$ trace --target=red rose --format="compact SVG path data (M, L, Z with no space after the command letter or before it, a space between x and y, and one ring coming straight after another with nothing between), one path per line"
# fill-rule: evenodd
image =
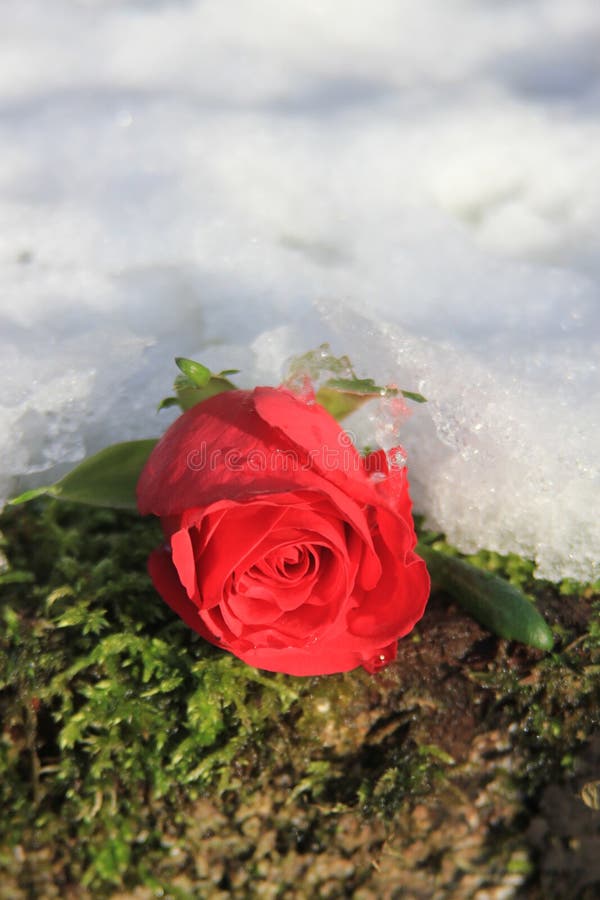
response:
M178 418L155 447L138 481L137 494L140 513L160 515L167 543L149 556L149 572L160 595L200 635L258 668L298 675L330 674L362 666L373 672L396 656L397 639L410 631L423 614L430 587L425 563L413 552L416 543L405 468L390 466L383 450L362 458L336 420L319 405L307 403L286 390L264 387L249 391L227 391L198 404Z

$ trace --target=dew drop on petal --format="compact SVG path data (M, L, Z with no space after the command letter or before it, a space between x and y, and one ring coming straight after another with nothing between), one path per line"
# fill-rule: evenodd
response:
M395 641L385 647L380 649L372 658L367 661L363 662L363 668L371 674L374 674L386 666L396 658L397 652L397 642Z

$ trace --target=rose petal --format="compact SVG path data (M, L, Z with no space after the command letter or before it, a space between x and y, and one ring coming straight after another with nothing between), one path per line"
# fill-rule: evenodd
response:
M180 580L187 592L189 599L198 603L200 599L196 574L196 567L193 549L189 531L186 529L181 529L173 534L171 537L172 559L179 575Z
M177 570L173 564L170 551L162 548L152 552L148 560L148 571L156 589L163 599L187 625L207 640L213 643L218 643L211 631L207 629L199 614L198 608L189 598L179 579Z
M318 580L319 564L317 559L301 576L297 575L291 578L271 568L260 568L258 564L243 572L236 581L238 596L256 601L265 601L275 604L279 610L279 615L284 611L296 608L311 598Z
M349 651L345 648L342 641L313 644L307 647L251 647L234 651L238 656L248 664L267 671L280 672L295 676L306 676L325 675L349 671L361 665L361 660L355 652Z
M250 502L239 503L224 501L209 508L201 524L200 536L197 542L196 561L203 606L216 605L223 597L223 585L234 570L240 576L262 560L287 545L302 543L335 549L340 558L346 560L347 592L351 592L359 565L363 582L368 588L379 579L380 565L373 551L372 542L365 517L355 504L348 502L361 533L357 535L349 524L342 520L336 506L306 491L306 498L299 493L278 495L277 501L269 496ZM216 528L211 526L213 511L220 515ZM204 541L204 534L209 534L211 539ZM308 501L312 497L315 504L311 507ZM221 515L225 506L227 514Z
M379 496L379 506L382 500L394 510L399 511L412 523L411 508L407 470L406 465L394 465L393 461L398 455L401 459L406 459L406 453L401 446L397 446L388 451L380 450L367 454L363 459L364 468L371 478L375 476L380 476L374 483L375 490Z
M276 603L269 599L261 599L258 603L255 597L239 592L234 595L230 594L225 602L231 615L237 619L240 623L244 623L248 626L261 626L273 624L282 615L282 610Z
M212 642L238 655L238 650L244 649L248 649L252 646L251 642L242 638L241 634L235 634L229 627L223 614L224 610L223 605L213 607L207 610L204 609L200 611L200 616L206 629L212 634ZM241 623L236 623L236 628L241 625Z
M375 588L361 595L358 607L350 612L348 618L348 630L359 641L369 638L376 639L381 643L403 636L409 632L423 615L429 594L430 584L425 563L407 547L400 545L397 551L391 549L380 533L374 540L377 553L382 563L382 576ZM379 514L390 515L387 511L379 510Z
M306 488L332 493L339 487L344 493L337 500L342 506L350 497L364 504L373 499L374 487L364 470L362 459L339 424L320 405L308 406L288 391L272 388L257 388L253 391L228 391L205 400L184 413L173 423L154 448L140 476L136 489L139 512L164 517L180 514L192 507L204 507L224 499L241 500L261 494L274 494Z
M256 412L252 395L250 391L230 391L210 398L186 411L171 425L153 450L141 474L137 487L138 508L142 514L152 513L163 516L181 513L191 507L204 507L225 498L240 498L244 493L253 494L294 489L298 484L292 473L280 472L272 462L282 449L293 450L293 445L277 436Z
M349 495L366 503L371 494L371 486L365 474L362 459L349 436L340 426L336 419L317 403L311 404L287 390L256 387L253 393L257 414L268 424L275 429L284 441L292 441L307 454L310 467L326 477L328 481L348 491Z
M162 517L182 513L191 507L204 507L224 499L242 499L260 494L277 493L315 486L315 480L327 492L327 483L312 468L306 451L266 422L256 411L254 393L247 391L229 391L203 401L182 414L170 427L154 448L142 472L136 488L139 511L143 514L153 513ZM277 389L264 388L274 394L280 393Z
M374 674L396 659L397 655L397 641L393 641L392 643L380 649L372 656L362 662L363 668L371 674Z
M207 516L209 539L205 542L201 531L199 541L200 545L197 558L198 576L203 605L214 605L223 599L223 586L230 575L243 561L264 556L264 548L272 531L285 515L285 509L277 506L267 506L258 512L255 506L229 503L228 515L220 516L218 526L215 530L210 528L210 511Z

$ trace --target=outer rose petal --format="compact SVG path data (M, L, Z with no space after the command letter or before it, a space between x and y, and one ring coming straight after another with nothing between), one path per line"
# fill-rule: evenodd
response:
M362 660L353 652L349 652L343 648L340 640L320 647L290 648L273 650L267 647L263 648L259 647L236 653L242 660L250 665L269 671L280 672L295 676L309 676L334 674L352 670L362 664Z
M173 534L171 538L172 560L173 564L177 570L181 584L185 589L189 598L193 601L199 601L199 593L196 572L196 567L192 543L188 529L181 529Z
M411 511L412 506L409 493L407 470L404 462L400 465L393 463L396 458L403 460L407 457L401 446L397 446L388 451L382 449L369 453L363 459L365 471L372 477L379 476L375 483L375 488L380 498L381 505L387 505L395 511L400 513L407 525L408 524L412 534L413 544L416 543Z
M320 406L309 406L287 391L270 388L257 388L253 391L228 391L210 398L186 411L173 423L154 448L141 474L137 487L138 508L143 515L151 513L163 517L180 514L191 507L202 507L224 499L241 500L261 494L312 488L328 494L341 487L346 496L365 503L373 499L376 493L350 440L335 420ZM289 425L291 434L287 436L283 429Z
M306 452L312 467L330 481L345 490L350 496L367 501L372 495L372 486L365 476L362 458L347 435L336 420L317 403L310 405L289 391L258 387L254 391L255 408L260 417L279 432L284 439L292 441Z
M173 563L171 553L163 547L152 552L148 560L148 571L156 589L163 599L187 625L211 643L219 644L200 618L198 608L189 598L179 579L177 571Z
M388 645L388 646L380 648L374 656L367 660L363 661L362 666L371 674L373 674L386 666L391 662L396 659L397 653L397 640Z
M210 398L186 411L171 425L153 450L142 472L137 485L138 508L142 514L152 513L162 517L180 514L192 507L203 507L224 499L240 499L245 495L292 490L299 484L288 472L277 471L271 463L282 449L282 442L255 412L251 391L230 391ZM284 442L283 449L293 449L293 445Z

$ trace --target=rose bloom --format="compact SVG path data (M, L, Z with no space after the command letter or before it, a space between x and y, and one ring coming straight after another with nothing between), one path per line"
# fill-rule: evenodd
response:
M308 402L281 388L259 387L252 391L230 390L199 403L177 419L154 448L138 481L137 494L140 513L160 516L166 543L151 554L148 565L155 587L172 609L205 639L259 668L296 675L316 675L346 671L361 665L372 673L395 658L398 639L408 633L423 614L430 586L425 563L417 556L406 469L387 462L395 456L379 451L362 457L334 418L320 405Z

